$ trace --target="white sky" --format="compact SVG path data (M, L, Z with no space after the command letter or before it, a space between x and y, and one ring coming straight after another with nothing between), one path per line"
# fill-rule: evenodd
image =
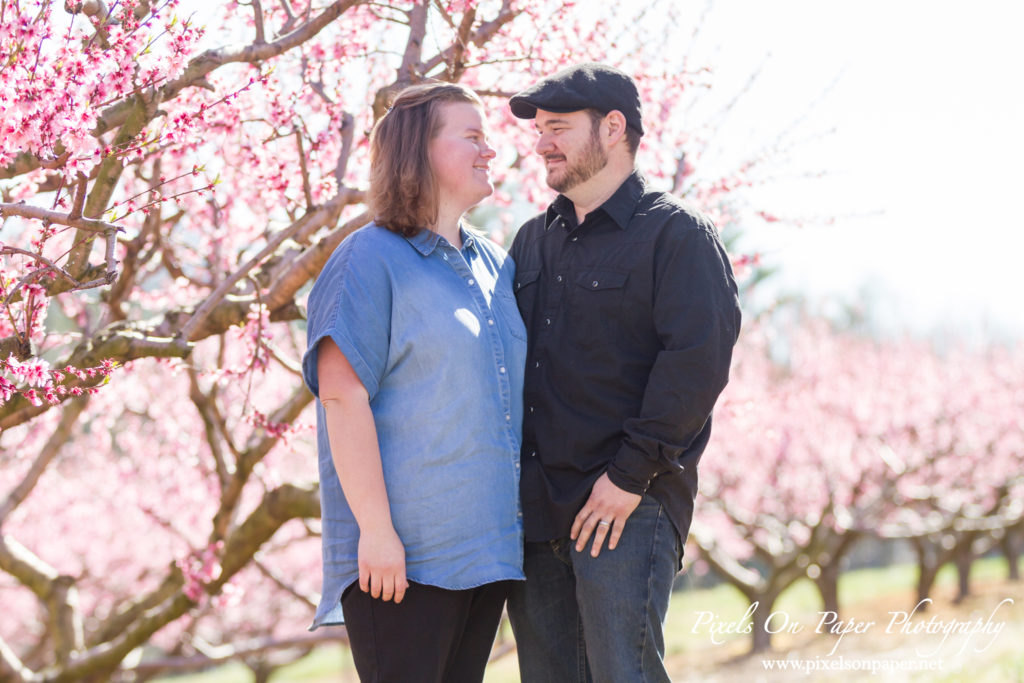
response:
M800 150L791 161L794 169L829 171L825 179L781 184L762 194L765 203L785 214L863 216L839 219L835 225L794 230L772 226L747 234L745 245L763 250L768 261L782 266L773 286L801 292L815 300L835 295L848 301L867 291L872 313L890 329L904 326L916 331L951 330L970 336L1024 336L1024 268L1024 221L1015 204L1024 176L1024 68L1024 4L1011 1L841 0L716 0L702 41L710 47L720 86L740 82L770 53L761 76L722 134L739 148L778 129L800 114L840 74L835 86L801 126L809 133L836 128L834 133Z
M703 30L691 53L696 61L715 67L714 86L707 94L709 108L734 95L754 70L763 65L761 75L716 136L723 165L749 155L821 100L800 124L796 139L835 129L834 133L796 149L781 173L827 170L825 179L775 183L760 194L758 204L777 214L839 216L835 224L794 229L774 224L746 232L741 248L762 251L767 263L781 266L768 288L803 294L813 302L866 300L873 318L889 330L952 331L978 340L1011 335L1024 339L1024 268L1024 222L1014 200L1024 179L1024 61L1024 2L1005 0L712 0ZM687 47L694 24L708 5L707 0L666 0L681 14L678 45Z

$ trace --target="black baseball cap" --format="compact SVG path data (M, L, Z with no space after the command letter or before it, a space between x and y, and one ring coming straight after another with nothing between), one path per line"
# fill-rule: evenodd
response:
M523 119L534 119L538 109L558 113L566 113L591 108L606 113L616 109L623 114L628 125L643 135L640 99L636 85L631 77L615 68L603 64L590 62L566 68L540 81L510 98L510 109L516 117Z

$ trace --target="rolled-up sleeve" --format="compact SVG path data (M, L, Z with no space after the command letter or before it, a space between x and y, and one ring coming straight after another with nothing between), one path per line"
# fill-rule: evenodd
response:
M392 290L389 272L384 262L366 249L357 232L344 241L328 261L311 291L307 306L307 348L303 358L303 378L312 393L319 397L318 372L318 344L326 337L330 337L346 357L372 399L379 389L387 365L390 340Z
M662 348L655 358L644 393L640 414L624 421L622 442L608 470L610 481L625 490L641 495L658 474L679 470L686 466L687 451L696 443L705 444L713 406L727 383L733 348L738 336L741 319L737 289L727 254L712 225L700 224L662 232L663 243L655 250L654 322Z

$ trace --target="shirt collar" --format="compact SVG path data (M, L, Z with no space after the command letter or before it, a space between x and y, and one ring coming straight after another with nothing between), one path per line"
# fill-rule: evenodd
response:
M646 181L640 172L635 169L619 187L597 210L603 210L623 231L627 228L638 203L646 188ZM575 207L571 200L560 193L552 203L550 209L560 216L566 219L568 225L575 225Z
M437 247L442 242L443 238L437 233L432 230L424 228L414 235L405 237L407 241L424 256L430 255ZM470 249L475 252L477 251L477 243L478 237L466 229L465 224L460 223L460 236L464 249ZM445 239L444 244L448 244Z

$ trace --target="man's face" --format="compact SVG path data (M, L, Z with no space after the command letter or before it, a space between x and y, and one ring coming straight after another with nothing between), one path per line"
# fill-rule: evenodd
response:
M600 142L598 121L593 123L589 113L585 111L562 113L549 112L537 109L535 124L539 134L534 150L544 158L547 174L547 184L553 189L563 194L591 178L607 165L608 157Z

